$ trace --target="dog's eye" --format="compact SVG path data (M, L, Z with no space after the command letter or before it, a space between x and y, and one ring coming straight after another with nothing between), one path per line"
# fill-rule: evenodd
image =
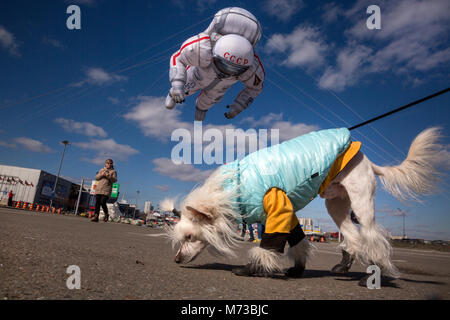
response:
M185 237L186 242L187 241L190 241L192 237L192 235L191 234L187 234Z

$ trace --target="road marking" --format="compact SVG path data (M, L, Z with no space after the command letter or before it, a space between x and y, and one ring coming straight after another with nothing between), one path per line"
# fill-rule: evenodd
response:
M146 234L138 233L128 232L128 234L140 235L143 236L156 237L165 236L166 234L166 233L150 234Z
M394 248L395 251L406 252L410 253L414 253L422 255L426 254L437 255L445 256L450 257L450 253L448 252L435 251L425 250L404 249L402 248Z
M434 259L445 259L450 258L450 253L446 252L435 251L423 250L419 250L399 248L393 248L394 252L393 250L394 255L400 255L419 256L423 256L428 257ZM313 251L318 251L327 253L332 254L339 255L342 253L337 253L330 250L325 249L321 248L321 249L317 248L317 249Z

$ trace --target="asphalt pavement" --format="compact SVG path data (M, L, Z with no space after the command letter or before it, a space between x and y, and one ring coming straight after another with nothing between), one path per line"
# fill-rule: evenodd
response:
M309 261L303 279L287 278L281 275L273 278L249 277L237 277L230 272L232 268L246 263L247 250L258 244L245 242L237 249L235 258L216 257L205 251L192 264L180 265L173 262L175 252L161 229L108 222L91 223L89 219L76 216L32 212L14 209L0 208L0 298L10 300L33 299L119 299L184 300L188 299L205 300L265 300L342 299L346 300L369 299L383 300L414 299L450 299L450 253L444 252L394 248L393 260L402 273L399 279L382 278L381 289L369 289L358 285L359 279L366 275L366 271L361 265L355 264L347 275L336 275L329 271L340 260L341 255L336 243L315 243L316 251ZM67 280L75 274L71 266L79 268L80 289L68 289Z

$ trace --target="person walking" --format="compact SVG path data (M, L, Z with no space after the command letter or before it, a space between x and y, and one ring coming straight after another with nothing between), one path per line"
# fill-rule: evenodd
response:
M95 178L98 182L95 192L96 196L96 200L94 216L91 220L93 222L98 222L99 217L100 207L101 206L105 214L104 221L107 222L109 217L107 205L106 204L111 194L112 188L113 183L117 181L117 173L114 168L112 159L107 159L105 162L105 167L99 170Z
M11 189L8 195L8 206L12 207L12 203L14 194L13 193Z
M263 234L265 229L263 224L259 223L257 223L257 239L255 239L254 234L254 229L252 224L249 224L248 228L250 233L250 237L248 241L251 242L253 242L260 243L262 239L262 234Z

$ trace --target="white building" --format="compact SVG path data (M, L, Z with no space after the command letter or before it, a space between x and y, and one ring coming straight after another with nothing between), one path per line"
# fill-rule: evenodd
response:
M144 213L147 214L149 214L152 210L152 205L151 201L145 201L144 209Z
M9 191L13 191L13 201L20 201L39 204L49 205L56 178L56 176L43 170L4 165L0 165L0 200L8 195ZM73 183L63 178L59 177L53 203L55 207L73 207L77 199L79 185ZM88 201L86 194L81 201L82 204Z

